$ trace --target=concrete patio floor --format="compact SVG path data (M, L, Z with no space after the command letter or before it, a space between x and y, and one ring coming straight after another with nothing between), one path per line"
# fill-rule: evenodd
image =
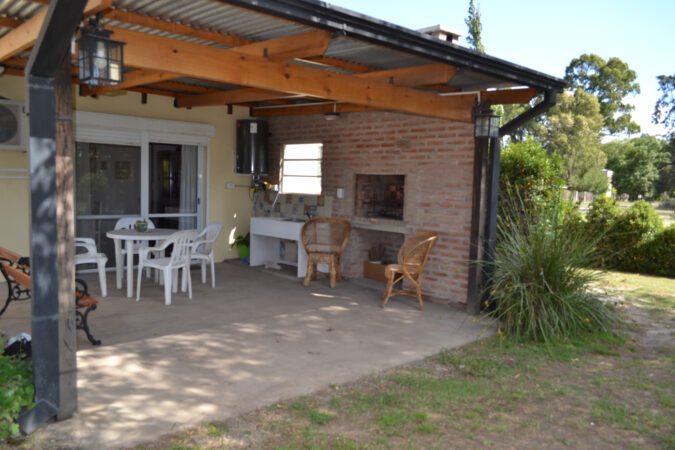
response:
M108 273L109 295L89 317L92 334L104 343L98 347L91 346L82 332L78 330L78 411L72 419L46 425L31 437L37 445L48 447L118 448L130 446L212 420L222 420L280 400L311 393L331 384L352 381L370 373L419 359L445 348L463 345L476 339L486 327L454 307L426 302L424 312L418 311L414 297L394 297L385 310L379 307L381 292L355 280L338 283L336 289L330 289L326 279L314 281L304 289L299 280L283 272L254 268L232 261L216 265L216 290L203 283L196 268L192 275L194 290L192 301L183 293L174 294L171 306L164 306L162 288L146 279L143 284L141 302L126 298L114 285L114 274ZM0 329L10 336L21 331L29 331L30 302L14 302L0 319ZM95 277L86 277L95 296L100 292Z

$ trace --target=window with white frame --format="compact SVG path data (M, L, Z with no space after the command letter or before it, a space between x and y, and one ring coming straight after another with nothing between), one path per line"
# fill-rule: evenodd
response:
M323 145L320 143L309 143L307 144L288 144L284 146L281 168L281 193L291 194L321 195L321 166Z

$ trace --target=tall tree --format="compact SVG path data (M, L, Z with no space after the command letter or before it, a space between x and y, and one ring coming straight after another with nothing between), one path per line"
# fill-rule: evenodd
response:
M598 101L594 96L579 88L572 95L565 93L559 94L557 103L541 121L532 124L533 134L549 153L556 153L563 157L565 164L565 173L567 181L580 180L590 169L602 169L606 161L606 156L600 149L600 132L603 122Z
M640 131L639 125L632 120L631 113L635 106L623 102L626 96L640 93L640 87L636 81L636 73L629 68L627 64L618 58L613 57L606 61L598 55L592 54L584 54L577 58L573 59L566 69L565 79L573 88L580 87L585 91L597 97L600 104L600 112L604 119L603 132L607 134L636 133Z
M656 101L655 108L652 118L654 124L663 124L669 131L671 133L675 132L675 74L669 76L663 75L657 76L661 97Z
M482 43L481 34L482 32L481 15L479 7L475 7L474 0L469 1L468 16L465 20L468 30L467 42L477 51L481 53L485 53L485 49Z
M665 126L668 134L667 138L668 142L664 147L664 151L669 155L669 161L659 172L658 192L665 192L669 195L675 195L675 74L670 76L662 75L658 76L659 88L661 92L661 96L656 103L652 119L654 123L659 123Z
M656 194L657 182L659 178L659 172L668 162L670 156L668 151L664 149L663 142L654 136L644 135L638 138L627 140L610 142L602 146L607 156L607 168L614 171L613 183L618 193L628 193L632 199L636 199L639 195L650 197Z

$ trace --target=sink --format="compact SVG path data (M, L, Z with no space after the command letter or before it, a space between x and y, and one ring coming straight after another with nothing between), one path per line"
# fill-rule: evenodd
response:
M278 218L278 220L283 221L298 223L303 223L307 221L305 219L291 218Z

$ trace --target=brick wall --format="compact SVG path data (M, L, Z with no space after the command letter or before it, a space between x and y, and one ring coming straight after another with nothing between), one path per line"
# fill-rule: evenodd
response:
M404 238L423 230L431 230L439 233L439 241L432 251L425 273L424 294L430 298L461 302L466 302L471 218L473 152L473 125L392 113L345 113L336 121L326 121L321 115L276 117L268 119L270 126L270 181L278 184L278 163L284 144L315 142L323 142L323 195L335 197L337 187L346 189L344 199L332 198L332 216L353 220L355 174L405 174L404 235L354 228L350 242L343 256L343 273L347 276L361 276L368 249L379 242L385 246L387 257L395 257L395 251Z

